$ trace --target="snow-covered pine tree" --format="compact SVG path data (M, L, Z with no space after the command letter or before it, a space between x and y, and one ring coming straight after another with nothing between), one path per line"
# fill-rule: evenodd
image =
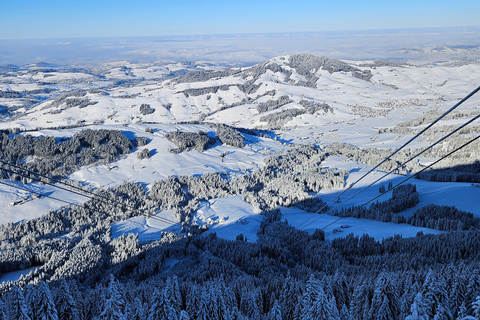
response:
M180 313L180 315L179 320L190 320L189 313L188 315L187 311L183 310Z
M370 308L372 293L368 280L365 280L355 287L351 303L351 308L350 312L352 320L362 320L368 317L368 313Z
M280 306L278 302L279 301L275 299L274 303L271 309L268 314L268 320L282 320L282 315Z
M35 312L35 319L48 320L58 320L57 310L50 290L46 282L42 281L39 285L37 291L36 297Z
M317 299L318 294L320 290L321 286L320 282L319 282L312 273L307 281L305 290L301 298L299 309L299 318L303 318L306 316L313 304Z
M107 295L105 303L102 311L100 315L100 319L111 320L117 320L125 318L125 312L126 302L124 297L119 287L119 285L113 275L110 275L110 279L107 290Z
M480 296L477 296L474 302L472 303L473 315L475 318L476 319L480 320Z
M11 291L9 295L8 304L8 319L11 320L32 320L28 315L27 308L23 292L18 286L14 286Z
M426 313L426 311L423 304L423 296L421 292L419 292L416 296L413 303L411 307L411 315L407 316L405 320L427 320L429 319Z
M329 300L323 289L324 288L320 288L316 300L312 306L303 318L304 319L311 319L340 320L339 314L334 300Z
M377 320L385 320L396 319L399 313L399 298L396 289L389 278L387 274L381 273L378 277L375 283L375 287L374 294L372 300L369 319Z
M148 314L148 320L160 320L167 319L178 320L178 315L175 309L172 305L170 300L167 296L167 290L163 289L160 293L157 288L155 288L151 300L150 308Z
M60 286L57 292L56 301L56 305L58 317L59 320L78 320L80 319L75 300L74 299L70 291L70 287L64 278L60 282Z
M36 317L36 295L38 290L33 285L29 285L29 286L24 287L24 291L25 301L27 308L28 315L31 319L35 319Z
M0 320L7 320L5 306L2 300L0 298Z
M296 306L297 306L297 302L300 294L298 286L295 280L294 280L289 273L287 277L284 281L281 293L281 297L282 315L285 320L289 320L294 319Z

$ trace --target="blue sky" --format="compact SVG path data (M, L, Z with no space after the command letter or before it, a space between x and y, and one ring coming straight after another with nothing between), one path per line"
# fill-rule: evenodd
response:
M328 1L298 0L294 1L240 0L172 0L168 1L142 0L135 1L117 0L81 0L30 0L2 0L0 8L0 39L31 39L54 38L142 36L220 34L295 32L307 32L345 30L362 30L430 27L479 26L480 0L435 0L405 0L401 1L393 0L346 0Z

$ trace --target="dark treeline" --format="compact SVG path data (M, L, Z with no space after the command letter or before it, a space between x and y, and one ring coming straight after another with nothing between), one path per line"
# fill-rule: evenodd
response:
M201 152L205 151L207 148L215 143L215 139L208 136L205 132L201 131L197 133L191 132L173 131L166 134L165 137L172 142L177 146L179 151L183 151L189 148L194 148Z
M62 255L66 267L31 272L15 285L3 285L1 312L17 319L24 313L32 319L73 319L226 319L464 319L477 319L480 305L480 267L477 248L480 244L480 231L451 232L439 235L420 235L407 239L397 236L377 241L367 235L360 237L351 235L326 243L320 230L311 235L278 221L279 213L265 212L265 220L258 232L259 240L255 243L244 242L241 237L236 241L223 240L212 234L208 236L179 237L166 233L161 240L141 245L133 234L110 240L108 228L104 228L78 242L70 254ZM45 279L28 285L34 276Z
M447 168L435 169L422 172L417 177L424 180L442 182L465 182L480 183L480 161L477 161L471 164L457 165Z
M364 218L386 222L405 223L406 221L404 217L398 214L403 211L414 206L419 203L419 195L416 190L416 186L411 184L407 184L399 186L392 191L392 197L386 201L373 203L369 207L363 206L356 206L334 212L336 216L347 217Z
M95 130L87 129L75 133L72 138L58 139L51 136L46 136L34 137L30 135L16 135L12 138L5 134L0 139L0 158L5 161L17 165L21 164L26 169L42 174L58 178L64 177L76 170L79 166L88 165L99 161L106 162L110 162L116 159L120 155L129 153L133 146L131 141L119 131L115 130ZM8 178L12 180L24 179L27 183L29 180L7 170L18 170L7 165L2 165L6 170L1 170L0 174L3 179Z
M479 261L480 231L476 228L433 235L419 234L411 239L394 236L377 241L368 235L358 236L349 235L327 242L321 229L309 234L281 221L280 205L306 205L312 198L310 194L324 188L343 185L346 173L322 168L321 163L327 157L326 153L312 146L303 145L266 159L264 168L236 177L214 173L198 177L174 177L154 183L148 195L140 184L128 183L109 190L98 190L102 195L124 202L126 206L117 206L108 201L91 200L79 206L61 208L36 219L0 226L0 273L39 266L14 283L6 282L0 285L0 317L7 319L289 319L469 319L480 316L480 265ZM235 242L221 239L212 234L206 236L190 231L187 236L165 232L159 240L148 243L139 243L137 235L131 234L112 239L111 224L143 213L148 215L167 208L176 210L186 232L189 218L199 201L241 193L265 217L257 233L259 239L254 243L247 242L242 235ZM398 189L393 198L377 206L393 211L410 206L418 195L413 185ZM428 218L439 220L448 218L449 222L470 223L468 214L434 208L438 212ZM429 223L426 219L420 220L430 212L425 208L424 214L414 213L416 223ZM317 210L323 203L319 200L310 207Z
M480 229L480 218L475 218L472 213L459 210L453 206L444 206L431 204L418 209L414 212L413 216L408 219L407 222L412 225L445 231L468 230Z

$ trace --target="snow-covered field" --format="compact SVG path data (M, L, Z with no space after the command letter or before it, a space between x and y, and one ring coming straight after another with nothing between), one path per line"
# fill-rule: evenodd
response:
M44 135L67 138L83 128L120 130L130 139L146 137L149 143L109 164L85 166L67 177L93 188L117 186L127 181L141 183L149 190L153 182L170 176L199 175L210 172L241 174L261 168L266 157L288 149L294 144L311 143L322 147L334 142L342 142L361 147L380 148L397 148L411 138L413 134L379 133L379 128L393 128L399 123L420 117L431 109L446 110L480 84L480 67L478 63L424 65L394 64L377 65L367 61L345 61L359 72L369 72L372 76L366 80L349 71L330 72L323 68L313 68L310 75L303 73L289 63L290 55L265 61L257 69L234 68L223 74L220 67L201 63L190 65L173 62L153 64L121 62L109 63L88 72L83 70L41 71L33 65L0 76L0 90L5 93L49 89L33 103L18 93L1 100L1 104L13 111L0 124L0 129L21 129L34 136ZM192 219L197 225L208 225L207 233L216 232L218 236L232 240L242 233L250 241L256 241L256 232L262 219L241 196L212 199L201 204ZM165 138L166 133L177 130L192 132L205 131L211 137L216 136L208 122L253 129L267 129L258 135L245 134L246 147L237 148L218 143L204 152L192 150L175 154L168 151L176 146ZM413 179L420 196L420 203L402 213L406 218L420 207L428 204L451 205L480 217L480 188L472 187L470 183L440 183ZM3 185L0 189L0 203L4 208L0 216L0 224L33 219L61 206L60 202L47 198L34 199L12 207L9 203L30 197L29 192L16 190ZM417 232L434 233L439 232L417 227L350 218L345 218L325 229L327 239L340 237L352 232L356 235L367 233L378 239L398 234L408 237L415 236ZM138 233L141 242L158 239L163 231L181 232L179 226L172 227L154 218L137 217L126 221L114 223L112 229L114 239L124 233ZM308 112L280 121L280 126L267 123L263 117L292 109L303 110L301 102L327 103L333 111ZM342 158L329 157L321 166L350 170L344 188L366 173L371 167ZM76 203L87 200L50 186L34 183L24 186L14 181L17 186ZM480 112L480 101L476 96L456 110L465 113L457 118L440 121L439 125L458 125ZM312 215L295 208L282 208L283 218L295 227L300 225ZM379 194L377 184L341 206L360 205ZM337 217L318 215L308 221L315 221L304 230L311 232L334 221ZM345 199L377 178L383 172L375 172L340 198ZM259 105L275 102L285 95L289 103L265 112L259 112ZM327 203L345 189L321 190L318 196ZM140 160L136 155L144 148L150 149L151 158ZM427 139L421 139L408 146L415 149L429 144ZM405 176L391 175L382 184L401 181ZM75 97L90 102L87 106L67 102ZM158 217L175 219L171 211L157 212ZM150 105L154 112L146 113L139 111L142 104ZM58 127L80 125L85 127L62 129ZM187 78L192 70L203 73ZM198 120L207 122L203 124L184 123ZM313 78L314 86L303 84ZM185 73L186 77L172 78ZM378 200L388 199L388 194Z

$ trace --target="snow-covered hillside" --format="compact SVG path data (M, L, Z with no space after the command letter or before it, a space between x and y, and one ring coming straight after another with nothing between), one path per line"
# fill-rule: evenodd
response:
M0 67L0 319L5 305L11 319L17 302L35 319L39 297L52 304L50 310L71 310L72 319L97 319L112 314L143 320L148 315L163 314L157 318L303 319L320 307L331 313L330 319L370 319L388 308L391 315L382 318L403 319L429 312L428 319L465 319L479 312L480 290L477 249L480 244L480 145L477 140L430 168L431 164L479 135L480 99L475 95L394 156L390 155L480 84L479 62L454 62L430 64L384 61L342 61L305 53L275 57L253 66L235 67L199 62L113 62L92 66L61 67L47 63ZM444 140L439 140L469 121L474 122Z
M191 176L218 172L233 175L242 175L262 168L264 159L272 154L285 152L293 144L313 144L322 148L335 141L373 149L397 148L426 122L416 121L433 110L440 112L450 107L480 83L480 65L476 63L467 64L419 65L378 61L343 61L305 54L277 57L251 67L229 68L202 63L184 63L166 62L151 64L116 62L90 68L61 68L46 64L24 66L1 74L0 82L4 119L0 124L0 129L36 136L52 136L58 139L67 139L85 128L119 130L130 139L143 136L149 142L143 147L134 148L131 153L110 163L85 166L70 174L67 178L93 188L118 186L126 182L143 183L149 191L153 182L173 176ZM247 142L243 149L218 142L204 152L194 151L171 153L176 146L164 136L172 131L193 132L205 131L209 137L217 138L214 125L219 123L256 130L242 133ZM450 190L444 194L455 195L457 190L470 200L476 198L478 189L453 183L447 189L435 187L436 182L419 181L420 206L432 203L452 205L480 216L476 203L456 196L439 196L438 190ZM1 222L15 222L40 216L62 204L49 199L40 199L7 208ZM343 188L366 170L364 164L330 157L322 166L350 172ZM458 125L480 112L478 99L472 99L456 111L458 116L439 122L441 127ZM74 201L81 201L51 187L32 184L32 188ZM6 204L26 196L9 190L7 186L2 186L2 196ZM343 206L358 205L375 195L373 188ZM412 150L427 145L434 137L427 136L411 144ZM326 201L343 189L336 189L320 191L319 196ZM150 156L143 160L136 156L147 147ZM228 236L233 237L243 229L239 227ZM391 235L398 232L392 227ZM414 208L404 214L411 215Z

